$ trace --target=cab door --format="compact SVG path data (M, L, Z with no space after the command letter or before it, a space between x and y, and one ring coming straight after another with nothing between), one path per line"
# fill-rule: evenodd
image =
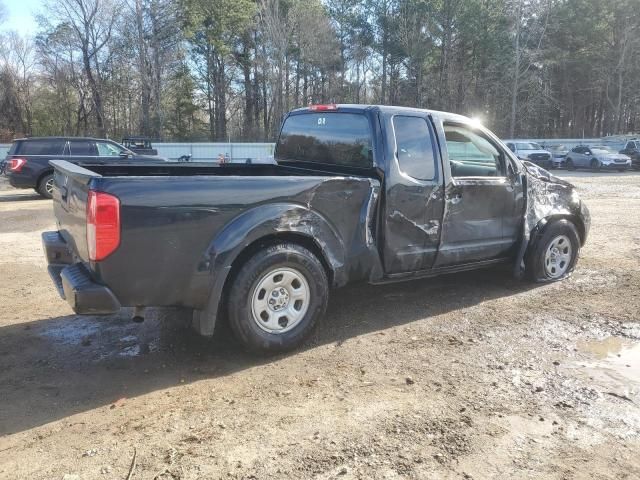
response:
M522 189L517 178L513 173L513 168L509 168L510 160L500 145L480 128L470 124L445 122L441 126L445 142L444 162L448 164L445 191L445 206L440 247L435 267L446 267L506 257L513 253L517 242L522 221L523 201Z
M384 186L385 190L384 203L384 229L383 254L385 273L392 275L427 270L432 267L437 254L444 206L442 169L432 121L429 115L418 112L410 113L398 111L396 115L384 115L383 120L386 124L385 132L387 159Z

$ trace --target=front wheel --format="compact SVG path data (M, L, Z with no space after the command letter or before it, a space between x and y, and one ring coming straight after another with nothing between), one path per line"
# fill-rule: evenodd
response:
M540 239L527 254L526 261L526 267L529 278L536 282L547 282L559 280L569 275L575 267L578 257L580 246L580 241L578 233L574 224L567 220L563 219L547 225Z
M41 196L48 199L52 199L53 188L54 182L54 178L53 174L48 174L41 179L36 190Z
M600 171L601 167L600 162L596 159L592 159L590 163L591 169L592 171L596 172Z
M565 162L565 166L567 170L572 171L576 170L575 169L575 166L571 158L568 158Z
M244 346L251 351L263 353L272 353L290 350L300 345L312 331L320 317L324 314L328 300L328 280L326 272L320 260L307 249L299 245L290 243L282 243L267 247L253 256L243 265L233 281L230 292L228 307L230 325L235 335Z

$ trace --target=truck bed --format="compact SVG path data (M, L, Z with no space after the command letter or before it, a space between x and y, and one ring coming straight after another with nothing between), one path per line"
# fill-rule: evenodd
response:
M109 287L122 306L149 305L159 306L176 305L202 308L211 292L213 272L228 271L235 251L242 250L256 238L281 231L306 236L331 255L326 259L336 272L335 285L369 274L362 266L375 264L370 257L377 254L372 240L376 200L380 185L379 180L366 176L345 175L337 172L319 172L296 167L273 165L237 165L185 164L101 165L80 167L63 161L53 161L55 172L54 209L60 234L70 251L75 263L82 263L93 281ZM89 262L86 234L86 204L89 190L106 192L120 199L120 246L107 258L99 262Z

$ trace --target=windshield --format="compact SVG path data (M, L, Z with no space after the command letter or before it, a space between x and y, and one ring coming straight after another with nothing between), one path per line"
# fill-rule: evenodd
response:
M518 150L540 150L542 149L540 145L536 143L530 142L526 142L528 143L517 143L517 146Z
M612 151L607 147L601 146L597 146L591 148L592 153L597 154L605 154L612 153Z

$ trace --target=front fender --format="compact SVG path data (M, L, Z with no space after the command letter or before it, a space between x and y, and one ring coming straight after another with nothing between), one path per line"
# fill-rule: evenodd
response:
M514 265L514 276L521 277L524 273L525 266L524 259L527 250L533 247L547 224L555 220L564 218L573 222L579 230L583 245L588 232L590 220L588 210L579 197L573 185L550 174L534 165L527 163L523 174L527 193L520 246Z

